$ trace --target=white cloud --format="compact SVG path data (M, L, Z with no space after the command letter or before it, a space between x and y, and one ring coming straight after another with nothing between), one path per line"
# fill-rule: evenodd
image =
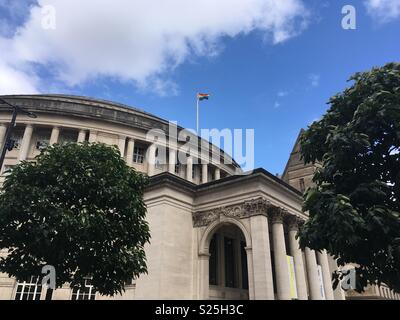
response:
M0 95L5 94L21 94L19 93L33 94L38 93L37 84L38 86L38 80L36 76L20 70L16 69L11 66L4 63L0 60Z
M168 74L182 63L197 56L208 56L217 54L222 37L233 37L256 30L262 31L273 44L281 43L298 34L305 28L308 16L302 0L204 0L200 1L178 0L112 0L38 0L38 4L32 7L26 21L7 41L7 47L2 46L5 39L0 39L0 52L7 52L4 60L15 67L28 62L52 70L54 78L72 86L81 84L100 76L135 83L138 87L164 90L169 84ZM41 9L46 5L53 5L56 10L56 30L42 28L43 13Z
M281 105L277 100L274 104L274 108L279 108Z
M320 83L320 75L316 74L312 73L314 74L309 74L308 78L312 87L318 87Z
M366 0L364 2L366 6L368 14L381 23L385 23L393 20L400 17L400 0Z
M289 93L286 91L279 91L277 94L278 97L284 97L288 95Z

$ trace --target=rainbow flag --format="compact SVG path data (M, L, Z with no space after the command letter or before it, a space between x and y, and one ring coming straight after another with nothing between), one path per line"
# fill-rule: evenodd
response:
M202 93L198 93L197 95L197 99L200 101L204 100L208 100L210 95L208 94Z

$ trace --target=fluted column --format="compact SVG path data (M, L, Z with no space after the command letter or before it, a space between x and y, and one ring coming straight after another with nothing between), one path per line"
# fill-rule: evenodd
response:
M297 293L299 300L308 300L306 279L304 269L303 255L301 250L299 246L299 241L296 237L298 230L298 226L299 220L295 217L290 217L288 220L289 233L288 231L289 241L290 253L293 258L294 262L294 266L296 279Z
M53 127L52 130L49 143L51 145L56 144L58 142L60 130L59 127Z
M326 300L334 300L334 296L333 292L332 283L331 273L329 269L329 265L328 258L326 250L321 251L323 252L317 252L319 262L321 266L322 272L322 277L324 286L325 296Z
M283 220L283 211L275 207L271 215L272 230L273 244L273 248L275 267L277 294L279 300L291 300L290 289L290 283L285 241L284 233Z
M129 138L128 141L127 152L126 157L126 161L128 166L132 166L133 164L133 155L134 151L135 141L133 138Z
M270 251L270 249L268 218L263 215L250 216L250 222L252 238L253 267L254 289L254 299L261 300L274 300L273 280L272 275L272 269Z
M215 168L215 172L214 177L215 175L215 180L219 180L220 178L220 169L219 168Z
M119 136L118 141L118 147L122 158L124 157L125 151L126 136L121 136L123 135Z
M169 159L168 170L170 173L175 174L175 166L177 162L176 159L176 155L177 153L175 149L169 148Z
M186 171L186 180L193 182L193 176L192 172L193 168L193 159L191 156L187 158Z
M89 139L89 143L93 143L97 141L97 136L98 132L93 130L90 130Z
M151 144L149 147L148 152L148 169L147 171L149 176L155 175L154 174L155 170L156 156L156 150L157 148L155 144Z
M86 137L86 130L79 130L79 132L77 142L79 143L83 143L85 141Z
M307 270L308 280L310 295L310 299L313 300L321 300L322 298L320 290L320 286L318 274L317 264L316 260L315 251L310 249L311 248L306 247L305 250L305 254Z
M20 150L19 155L19 161L27 160L26 159L27 157L30 149L30 145L33 131L33 127L31 124L27 124L25 128Z
M5 136L7 129L7 125L3 123L1 123L0 126L0 149L1 151L4 143Z
M202 183L207 183L208 181L208 164L202 164Z

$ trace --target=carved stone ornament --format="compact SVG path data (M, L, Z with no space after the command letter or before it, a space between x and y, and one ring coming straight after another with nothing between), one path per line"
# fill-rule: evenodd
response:
M220 207L204 211L194 212L192 217L194 227L200 227L207 226L213 222L220 219L222 217L228 217L238 219L245 218L254 215L262 214L267 216L267 210L271 205L268 201L262 198L259 198L246 201L240 204L233 205Z

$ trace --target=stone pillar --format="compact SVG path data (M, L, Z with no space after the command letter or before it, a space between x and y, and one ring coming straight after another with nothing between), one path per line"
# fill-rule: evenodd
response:
M209 298L209 261L210 255L204 253L199 255L200 273L201 277L200 278L199 299L204 300L210 299Z
M20 150L19 155L19 161L27 160L26 159L27 157L30 149L30 145L33 131L33 127L31 124L27 124L25 128Z
M127 152L126 157L126 161L128 166L132 166L133 164L133 158L134 148L135 142L133 138L129 138L128 141Z
M294 266L296 279L297 292L299 300L308 300L306 279L302 252L299 246L299 241L296 237L298 230L298 221L296 217L291 217L288 222L289 228L289 239L290 253L293 258L294 262Z
M247 262L248 272L248 280L249 300L255 300L254 285L253 258L252 248L250 247L245 247L246 253Z
M89 143L93 143L97 141L97 131L95 131L91 130L89 136Z
M119 136L118 141L118 147L120 151L121 157L124 158L125 150L125 148L126 136L121 136L123 135Z
M320 291L320 285L318 275L317 263L316 260L315 251L310 249L311 248L306 247L305 250L305 254L307 270L310 298L312 300L321 300L322 298Z
M277 294L279 300L291 300L290 291L290 283L285 241L283 222L283 211L275 207L271 216L272 230L273 244L273 248L275 267Z
M53 127L52 130L49 143L51 145L56 144L58 141L60 130L58 127Z
M193 182L193 177L192 173L193 167L193 159L191 156L187 158L186 171L186 180L192 182Z
M169 148L169 161L168 170L170 173L175 174L175 166L177 162L176 158L177 152L175 149Z
M7 125L3 123L1 123L0 126L0 149L1 151L4 143L5 136L7 129Z
M220 178L220 169L219 168L215 168L215 180L219 180Z
M345 293L343 289L341 287L341 283L339 283L334 291L333 292L335 301L336 300L345 300ZM339 269L336 260L330 255L328 255L328 260L331 274Z
M147 172L149 176L155 175L154 174L155 170L156 156L156 151L157 147L155 144L151 144L149 147L148 152L148 165Z
M271 258L270 253L269 230L267 217L263 215L250 216L250 220L252 239L253 266L254 288L254 299L261 300L274 300L274 296L272 272Z
M200 182L204 183L207 183L208 181L208 164L202 164L202 181Z
M85 141L86 137L86 130L79 130L78 138L77 142L79 143L83 143Z
M334 300L334 297L332 285L332 280L331 273L329 269L329 265L328 258L326 250L321 251L323 252L317 252L319 262L321 266L322 272L322 276L324 287L326 300Z

